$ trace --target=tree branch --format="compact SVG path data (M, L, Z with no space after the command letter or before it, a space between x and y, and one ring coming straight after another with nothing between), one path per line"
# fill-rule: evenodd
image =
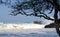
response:
M48 20L53 20L51 21L55 20L50 18L51 17L47 17L43 15L37 15L37 17L42 17Z
M54 6L53 2L49 0L45 0L50 3Z
M39 13L44 15L45 16L40 15L40 17L44 17L46 19L54 21L52 20L55 20L51 18L44 13Z
M24 15L28 16L35 15L33 13L29 14L28 15L25 11L21 10L22 11Z
M49 13L49 14L52 13L53 9L53 6L51 10Z
M42 12L39 13L44 15L39 15L35 12L30 14L28 14L22 10L24 14L24 15L29 16L33 15L34 16L38 17L42 17L48 20L53 20L51 21L55 20L51 18L44 13L40 13ZM36 13L36 14L35 15L35 13Z

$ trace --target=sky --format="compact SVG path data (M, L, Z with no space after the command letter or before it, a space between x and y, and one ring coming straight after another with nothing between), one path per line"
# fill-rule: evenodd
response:
M0 5L0 22L9 23L17 23L21 22L19 23L29 22L33 22L33 21L41 19L38 17L30 16L20 15L20 14L16 16L14 16L8 15L11 13L11 9L6 6L2 5Z
M5 5L0 5L0 23L30 23L37 20L39 21L39 20L44 20L45 22L48 22L48 21L47 21L42 18L39 17L35 17L35 16L25 16L25 15L21 15L20 13L19 15L16 16L11 16L11 15L9 15L11 13L11 8L9 8L6 6ZM49 22L50 22L50 21Z

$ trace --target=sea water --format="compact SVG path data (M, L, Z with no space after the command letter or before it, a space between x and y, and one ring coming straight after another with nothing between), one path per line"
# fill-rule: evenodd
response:
M15 25L0 25L0 37L59 37L57 33L56 32L55 28L43 28L43 26L42 24L40 28L38 27L37 29L37 25L35 26L36 25L32 26L30 25L26 26L28 25L21 26L23 25L19 26L21 25L17 25L13 24ZM25 27L26 27L26 28L25 29ZM30 27L31 27L31 28L30 29ZM36 28L35 29L35 27L36 27Z

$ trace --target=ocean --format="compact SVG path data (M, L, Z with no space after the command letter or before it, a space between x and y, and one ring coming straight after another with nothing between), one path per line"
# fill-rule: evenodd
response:
M11 24L1 24L0 27L0 37L59 37L57 33L56 32L55 28L43 28L44 25L38 25L37 24L35 25L36 24L31 25L33 24L29 25L30 24L26 25L28 24L24 25L19 25L13 24L15 25Z

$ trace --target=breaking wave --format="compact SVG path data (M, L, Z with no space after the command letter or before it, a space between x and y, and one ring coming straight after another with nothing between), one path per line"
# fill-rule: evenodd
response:
M45 25L42 25L30 23L24 23L22 24L0 24L0 29L28 29L39 28L44 28Z

